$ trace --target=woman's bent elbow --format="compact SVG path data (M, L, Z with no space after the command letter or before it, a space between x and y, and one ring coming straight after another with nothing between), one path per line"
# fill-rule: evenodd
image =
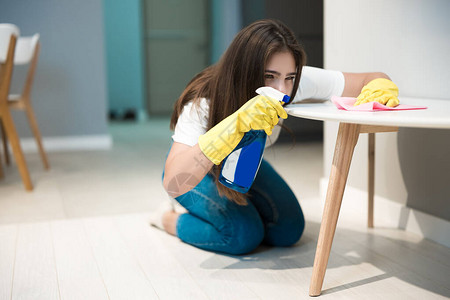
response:
M180 173L175 175L170 175L164 174L163 181L163 186L165 190L166 190L170 197L175 198L184 194L188 192L194 188L200 181L192 174L188 173Z

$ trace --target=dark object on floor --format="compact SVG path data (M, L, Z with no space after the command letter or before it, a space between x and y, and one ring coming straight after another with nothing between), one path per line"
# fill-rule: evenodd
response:
M125 109L127 110L123 111L120 112L116 110L110 110L108 114L108 119L111 121L136 121L137 119L136 109Z
M127 109L124 114L122 119L124 120L131 121L135 121L136 119L136 113L135 109Z

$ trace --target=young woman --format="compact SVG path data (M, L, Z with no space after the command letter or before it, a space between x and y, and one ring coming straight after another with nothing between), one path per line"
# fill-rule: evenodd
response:
M176 103L171 122L173 143L167 157L163 177L163 184L169 195L187 210L183 213L168 209L151 222L187 243L203 249L231 254L242 254L250 252L262 242L274 246L291 246L299 240L304 230L305 220L297 198L287 184L268 162L263 160L253 185L247 194L241 194L225 187L217 181L223 160L239 144L245 133L252 129L265 130L272 142L276 140L279 130L277 124L280 118L287 119L287 114L279 102L271 98L257 95L254 90L262 86L270 86L290 96L293 101L311 98L328 99L333 95L344 96L359 96L362 88L366 88L363 100L370 97L372 101L377 101L388 89L381 89L381 94L376 96L380 85L387 86L391 83L383 73L363 73L355 74L305 67L305 54L291 30L277 20L261 20L250 25L239 32L218 63L207 68L192 79ZM373 85L373 79L389 81Z

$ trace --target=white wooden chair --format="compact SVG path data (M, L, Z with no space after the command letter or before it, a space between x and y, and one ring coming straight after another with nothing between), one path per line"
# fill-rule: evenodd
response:
M8 103L9 90L13 71L15 50L17 38L20 34L18 27L12 24L0 24L0 119L7 137L10 142L16 162L26 190L32 190L33 188L26 163L10 111ZM0 167L0 176L3 176L3 174Z
M38 126L33 108L31 102L31 92L40 49L39 34L36 34L30 37L19 37L16 47L14 61L14 65L25 65L29 64L27 76L23 89L22 94L19 95L15 94L10 94L8 97L8 105L10 109L16 109L25 111L29 121L31 129L34 135L43 164L45 169L49 169L49 163L45 152L42 143L41 135ZM6 139L3 139L4 142L5 156L6 163L9 164L9 157L6 145Z

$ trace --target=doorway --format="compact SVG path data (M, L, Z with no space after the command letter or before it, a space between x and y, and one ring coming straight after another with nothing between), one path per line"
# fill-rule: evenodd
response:
M144 0L144 42L146 61L146 85L147 89L146 98L147 109L149 115L168 115L172 112L174 104L191 78L209 64L210 53L209 48L209 30L210 26L209 13L209 0Z

